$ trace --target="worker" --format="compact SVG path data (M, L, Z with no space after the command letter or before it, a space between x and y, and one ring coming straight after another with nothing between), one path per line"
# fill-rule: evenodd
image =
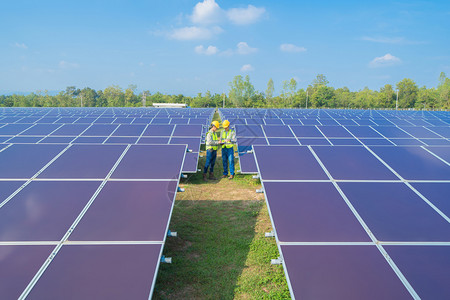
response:
M226 178L228 175L228 165L229 163L230 174L229 179L233 179L235 174L234 165L234 144L236 144L236 134L234 130L230 128L230 122L227 120L225 120L222 125L224 129L221 134L222 154L223 170L223 174L222 178Z
M217 155L218 146L220 145L220 140L216 132L220 125L218 121L213 121L211 125L212 125L206 136L206 150L207 154L206 157L206 161L203 174L203 180L207 182L207 173L209 167L209 179L216 180L213 173L214 169L215 162Z

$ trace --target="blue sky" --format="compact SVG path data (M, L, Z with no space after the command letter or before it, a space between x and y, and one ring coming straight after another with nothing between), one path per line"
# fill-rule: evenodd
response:
M299 88L306 88L317 74L324 74L335 88L346 86L355 91L367 87L377 90L385 84L395 84L404 78L412 78L419 86L436 87L440 71L450 75L450 1L263 1L229 1L211 0L199 1L177 0L153 1L97 0L59 1L3 1L0 5L0 93L7 91L29 92L39 90L60 91L71 85L103 89L113 84L126 88L130 84L136 84L139 90L159 91L164 93L192 95L209 90L214 93L228 92L228 84L235 75L249 75L257 90L264 91L270 78L274 79L276 95L281 91L282 81L296 78Z

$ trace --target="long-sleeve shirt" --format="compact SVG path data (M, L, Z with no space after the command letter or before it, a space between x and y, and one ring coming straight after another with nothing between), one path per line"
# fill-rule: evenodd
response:
M237 140L236 137L236 133L233 129L229 129L229 131L227 131L223 130L222 133L221 137L222 141L228 138L230 138L230 143L232 144L236 144Z
M218 146L219 144L219 135L218 137L217 132L214 132L211 130L207 132L206 139L206 146ZM217 140L214 140L213 138L213 134L217 135Z

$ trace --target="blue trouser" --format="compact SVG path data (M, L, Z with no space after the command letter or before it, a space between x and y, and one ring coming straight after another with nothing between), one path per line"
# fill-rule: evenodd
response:
M206 174L208 170L208 167L210 167L210 173L213 173L215 162L217 155L217 150L208 149L206 152L207 153L206 157L206 161L203 174L204 173Z
M222 148L222 152L223 170L223 175L228 175L228 163L229 161L230 169L230 175L235 175L234 164L234 149L233 147L231 148Z

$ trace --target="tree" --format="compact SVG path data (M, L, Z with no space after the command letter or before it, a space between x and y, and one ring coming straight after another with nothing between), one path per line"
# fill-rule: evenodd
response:
M438 98L438 94L437 90L433 88L427 89L424 85L423 87L419 89L417 101L416 100L415 107L417 109L426 109L433 108L436 106Z
M297 84L296 79L292 78L288 81L283 81L283 88L281 96L283 100L283 107L292 107L294 99L293 99L297 89Z
M124 98L124 94L122 90L119 86L115 85L113 85L106 88L103 93L104 97L105 97L108 104L107 105L111 107L120 107L124 106L125 103Z
M418 88L417 84L411 79L405 78L397 84L397 88L399 92L398 100L398 104L399 108L413 108L416 101L417 100Z
M378 96L377 107L382 108L394 108L395 106L396 95L392 85L388 84L387 84L385 86L381 88L378 94Z
M232 101L235 107L244 107L247 100L252 98L255 94L255 89L253 85L250 81L250 78L247 74L244 81L241 75L238 75L234 77L233 81L229 83L230 88L229 95L230 100Z
M136 106L136 105L139 101L140 100L136 98L138 97L134 94L136 89L137 89L137 86L131 83L125 91L124 100L125 98L125 106Z
M438 96L438 105L441 109L442 108L450 109L450 79L445 76L447 75L443 72L442 71L439 78L439 82L437 90Z
M330 83L329 82L326 77L326 76L322 74L318 74L315 79L314 79L312 83L314 88L316 88L320 86L326 86Z
M273 105L272 101L273 99L274 87L274 83L272 79L273 78L270 78L267 84L267 88L265 93L265 97L267 104L271 106Z
M93 107L97 106L97 100L98 96L96 91L88 87L86 87L80 91L79 95L82 97L83 101L83 106L89 107Z

